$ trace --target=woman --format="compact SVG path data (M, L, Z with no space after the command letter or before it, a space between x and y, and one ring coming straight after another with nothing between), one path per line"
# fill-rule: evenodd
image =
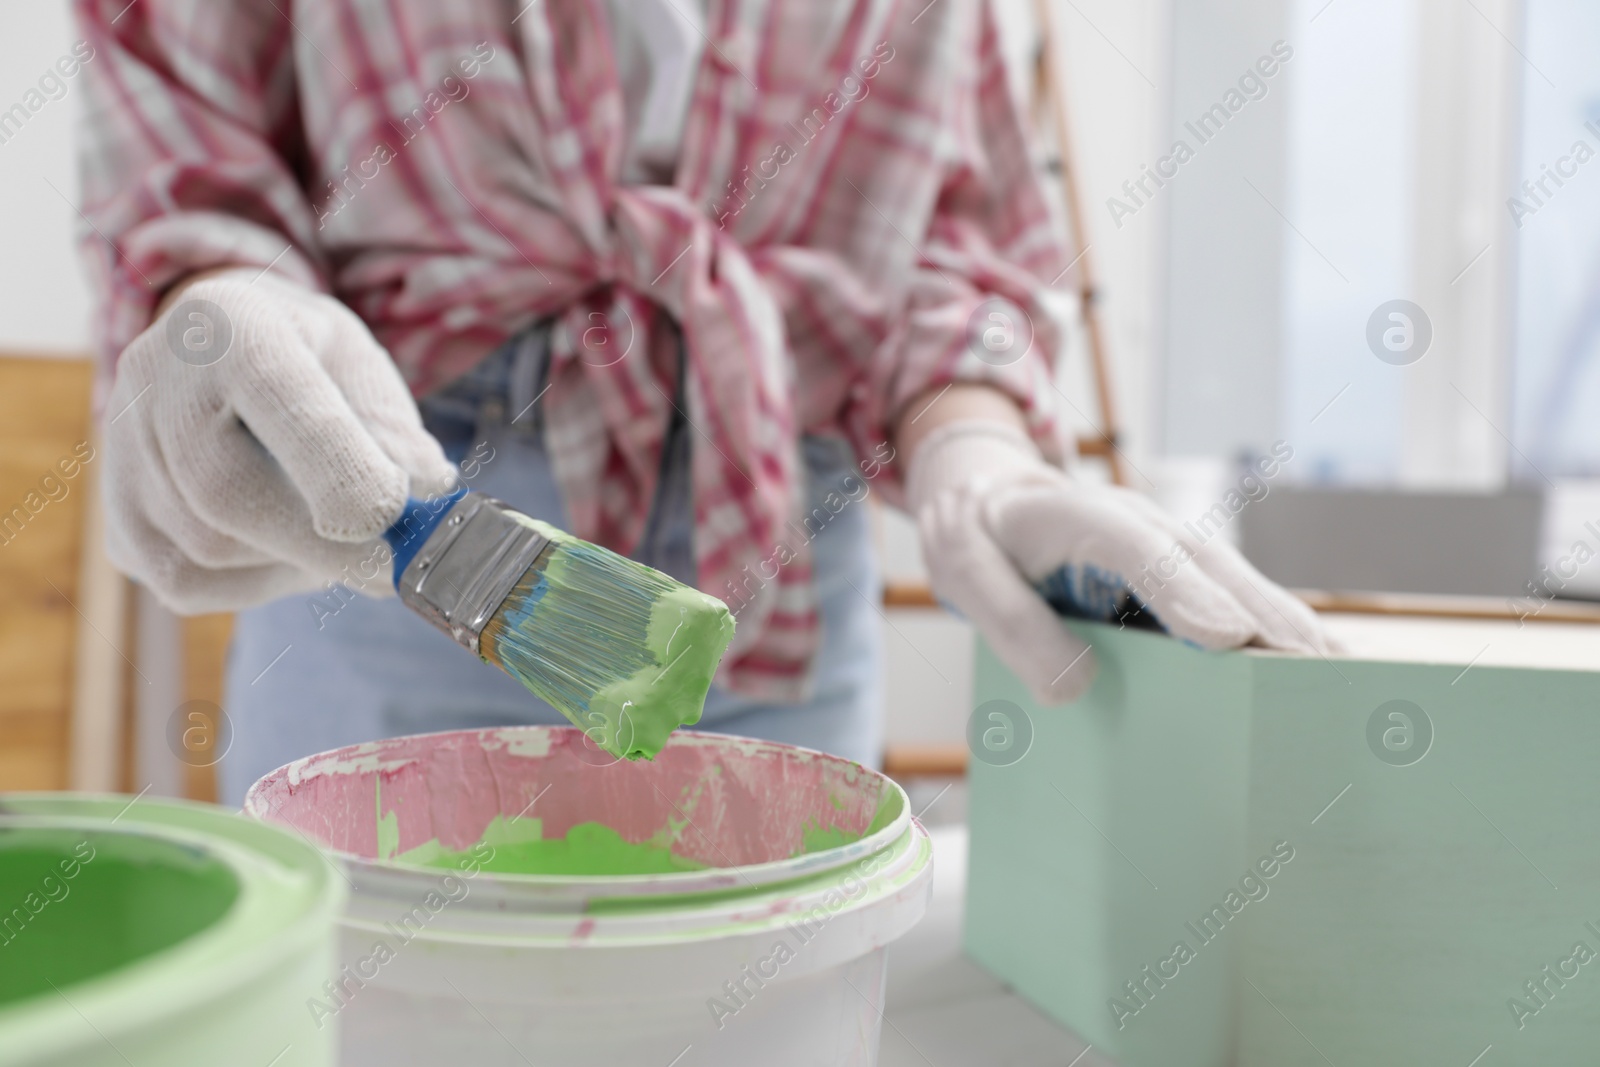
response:
M115 380L105 405L112 559L179 611L239 610L225 701L237 735L222 778L229 801L272 766L319 749L401 732L559 719L383 596L390 578L372 572L373 543L408 496L441 492L459 478L524 510L649 562L728 600L740 624L702 723L876 760L881 746L877 582L861 498L871 488L917 515L936 591L967 614L1042 701L1069 699L1087 687L1094 663L1033 587L1051 575L1057 599L1104 616L1137 609L1123 580L1183 547L1172 575L1135 583L1140 600L1167 630L1200 644L1321 648L1315 617L1222 545L1195 546L1141 497L1071 481L1051 372L1059 337L1039 298L1070 267L1031 167L986 0L547 0L543 2L77 0L80 25L94 51L82 157L88 253L102 299L100 338Z

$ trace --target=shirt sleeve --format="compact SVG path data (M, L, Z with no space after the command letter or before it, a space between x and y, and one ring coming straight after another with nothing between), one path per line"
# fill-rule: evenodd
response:
M971 61L976 65L968 86L953 102L951 122L955 145L901 308L867 367L865 385L852 393L843 421L858 455L888 472L877 484L894 503L901 499L904 456L883 464L893 427L900 418L917 416L907 406L923 392L956 382L985 383L1004 391L1019 404L1031 436L1049 461L1060 464L1071 449L1054 375L1061 341L1059 298L1052 307L1046 291L1062 278L1071 262L1029 148L1029 135L1010 88L989 3L981 3L982 25Z
M104 372L130 340L145 328L164 291L193 272L226 265L269 267L316 288L325 288L315 235L316 219L302 185L309 164L297 101L294 71L295 34L281 4L226 0L75 0L86 91L79 138L79 170L84 223L80 243L96 301L95 342Z

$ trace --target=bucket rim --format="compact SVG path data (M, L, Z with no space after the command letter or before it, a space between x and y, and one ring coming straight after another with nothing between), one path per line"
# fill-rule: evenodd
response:
M333 939L349 894L325 855L287 830L258 824L220 806L171 798L37 791L0 793L0 826L22 826L150 837L199 850L227 865L240 883L241 894L212 925L147 956L69 986L57 998L39 994L0 1008L0 1065L33 1062L164 1025L166 1021L218 1004ZM243 929L241 924L271 917L245 914L246 894L253 892L258 902L274 891L266 867L297 871L307 879L298 907L271 928ZM90 1017L97 1030L81 1026Z
M914 822L909 797L900 784L880 771L841 756L798 745L720 733L680 729L672 732L665 747L703 746L784 754L786 758L815 759L850 768L875 780L899 806L890 822L850 843L757 864L640 875L559 875L480 871L473 877L488 880L489 889L479 906L488 908L546 906L559 902L584 904L597 899L706 894L746 888L751 890L837 869L894 845ZM290 826L343 865L356 892L390 897L414 895L417 876L433 878L452 873L449 869L360 856L317 840L315 834L280 817L265 792L286 781L289 787L325 773L316 763L371 760L387 746L430 739L473 736L508 741L539 734L583 734L581 729L568 725L521 725L433 731L344 746L293 760L258 779L247 792L242 813L251 818ZM371 763L374 770L390 769L379 762Z
M451 908L452 920L417 932L412 938L423 943L485 950L528 949L601 952L661 948L762 936L806 920L811 909L821 904L831 917L909 905L912 926L927 908L917 896L931 884L934 860L931 836L921 822L914 819L900 837L880 851L856 862L852 870L815 871L792 881L755 887L744 894L695 894L668 904L646 898L616 898L591 901L593 908L578 912L530 912L491 908ZM367 896L359 889L340 921L343 929L364 934L384 934L384 919L393 916L382 907L395 901ZM857 895L841 889L853 872L864 889ZM874 870L862 872L862 866L873 862Z

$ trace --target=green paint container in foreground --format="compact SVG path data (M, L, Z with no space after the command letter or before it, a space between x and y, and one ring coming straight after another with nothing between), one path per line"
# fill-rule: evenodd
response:
M269 1062L276 1067L328 1067L336 1062L337 1030L331 1025L316 1026L303 1007L333 973L336 918L345 901L344 885L326 859L297 835L210 806L165 800L42 794L0 796L0 1067L144 1067L214 1067L221 1064Z

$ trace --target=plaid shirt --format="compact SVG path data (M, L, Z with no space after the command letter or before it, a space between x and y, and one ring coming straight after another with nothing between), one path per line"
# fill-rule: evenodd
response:
M818 614L800 513L804 475L796 444L803 433L843 433L865 463L883 464L894 419L916 394L954 380L991 382L1018 399L1045 454L1059 458L1064 440L1049 379L1058 340L1039 293L1067 267L1008 87L989 0L713 0L674 185L622 185L625 113L601 0L75 0L81 30L94 49L81 150L85 248L99 297L97 334L106 366L147 323L162 291L191 272L224 264L261 265L337 295L363 316L419 395L452 380L532 321L558 318L547 406L550 458L578 535L628 552L642 534L680 374L668 318L682 329L684 414L695 431L691 465L700 587L744 606L721 680L733 690L776 701L802 698L819 641ZM1038 334L1025 357L1002 368L974 355L968 320L997 295L1024 310ZM891 461L876 484L897 500L899 471Z

